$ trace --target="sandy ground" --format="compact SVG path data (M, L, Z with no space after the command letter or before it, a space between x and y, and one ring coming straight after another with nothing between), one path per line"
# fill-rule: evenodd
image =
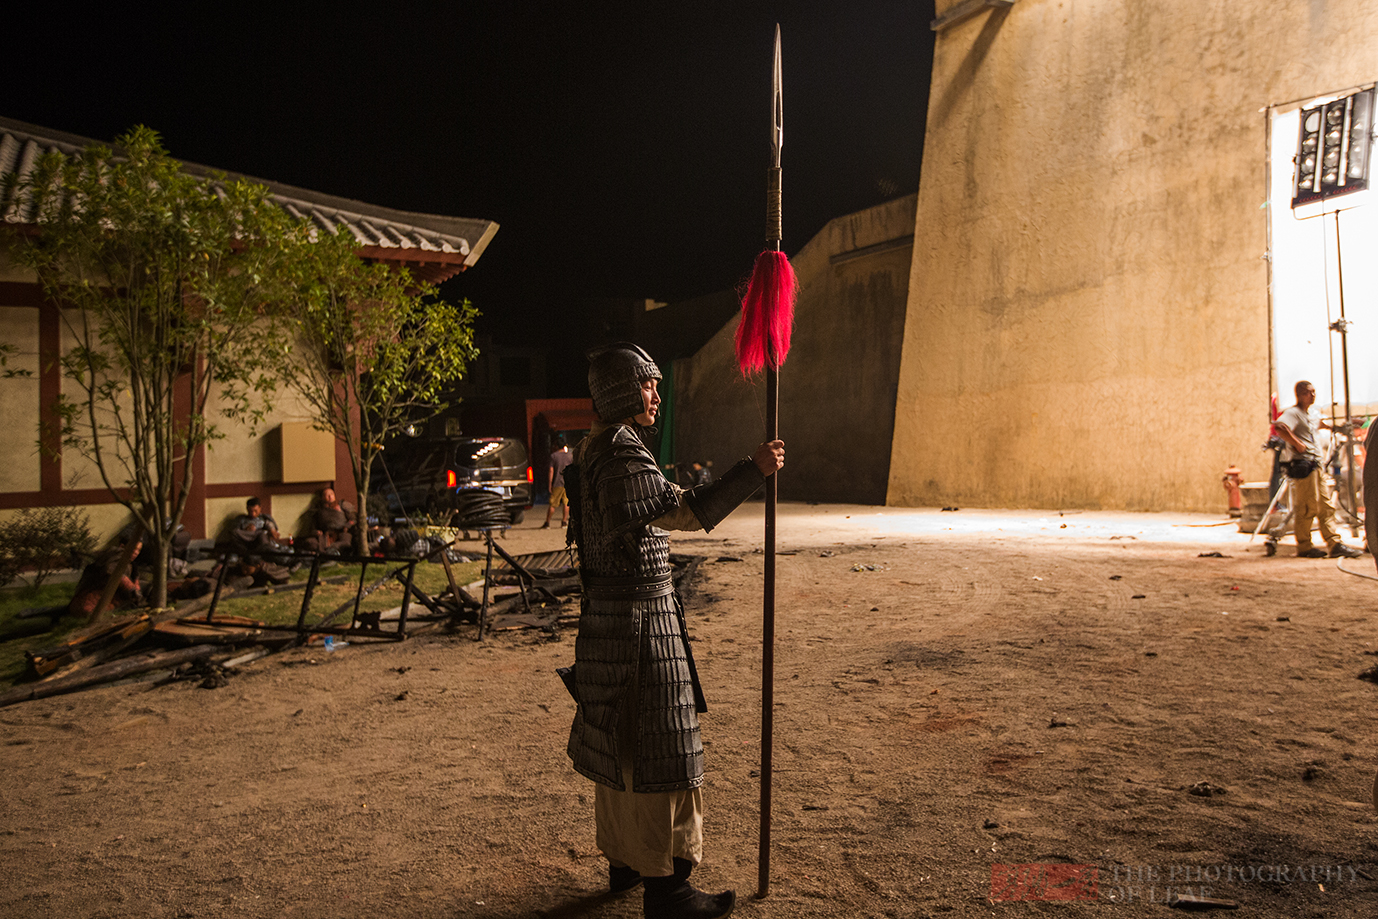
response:
M782 506L777 626L774 837L770 896L756 900L762 554L760 504L749 505L711 536L680 536L675 550L706 556L689 606L694 646L708 696L706 859L694 878L707 889L737 888L740 917L1165 916L1169 893L1184 890L1240 902L1239 916L1370 917L1378 914L1378 841L1371 792L1377 762L1372 715L1378 686L1355 677L1378 662L1377 583L1339 571L1335 562L1264 557L1261 545L1206 516ZM563 747L574 708L552 670L572 660L573 636L508 631L477 644L470 633L430 633L401 644L291 650L245 667L224 687L122 685L0 709L0 773L6 785L0 824L0 917L640 917L640 894L604 895L605 868L594 847L591 784L571 771ZM1013 891L993 878L1030 877L1090 900L992 900ZM511 552L553 549L564 536L532 521L508 534ZM1096 888L1058 887L1063 865L1092 866ZM1373 575L1369 556L1344 566Z

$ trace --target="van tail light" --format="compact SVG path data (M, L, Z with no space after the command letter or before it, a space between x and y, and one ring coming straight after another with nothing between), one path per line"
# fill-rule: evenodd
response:
M457 477L454 470L447 470L446 481L448 488L455 488L457 485Z
M534 483L533 468L530 466L528 466L526 472L526 480L528 484Z

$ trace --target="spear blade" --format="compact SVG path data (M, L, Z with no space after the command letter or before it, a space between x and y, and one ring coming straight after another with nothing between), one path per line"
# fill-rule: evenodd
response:
M772 156L771 164L773 168L781 168L781 152L783 141L782 73L781 34L778 22L775 35L772 86L772 125L771 134Z
M780 28L778 22L775 35L772 82L771 123L771 152L768 185L767 220L766 245L779 251L782 233L781 157L783 142L782 65Z

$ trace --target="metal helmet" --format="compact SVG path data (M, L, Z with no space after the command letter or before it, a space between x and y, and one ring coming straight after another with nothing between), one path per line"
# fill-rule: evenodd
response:
M641 384L648 379L661 380L663 375L654 361L641 347L629 342L618 342L593 349L587 355L590 362L588 381L595 411L601 420L611 423L641 414L644 409L641 393Z

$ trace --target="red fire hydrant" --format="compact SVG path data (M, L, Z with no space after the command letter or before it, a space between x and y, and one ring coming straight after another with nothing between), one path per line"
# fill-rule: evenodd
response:
M1224 472L1222 479L1222 484L1228 494L1229 516L1233 518L1242 517L1242 495L1241 491L1242 477L1242 470L1232 464Z

